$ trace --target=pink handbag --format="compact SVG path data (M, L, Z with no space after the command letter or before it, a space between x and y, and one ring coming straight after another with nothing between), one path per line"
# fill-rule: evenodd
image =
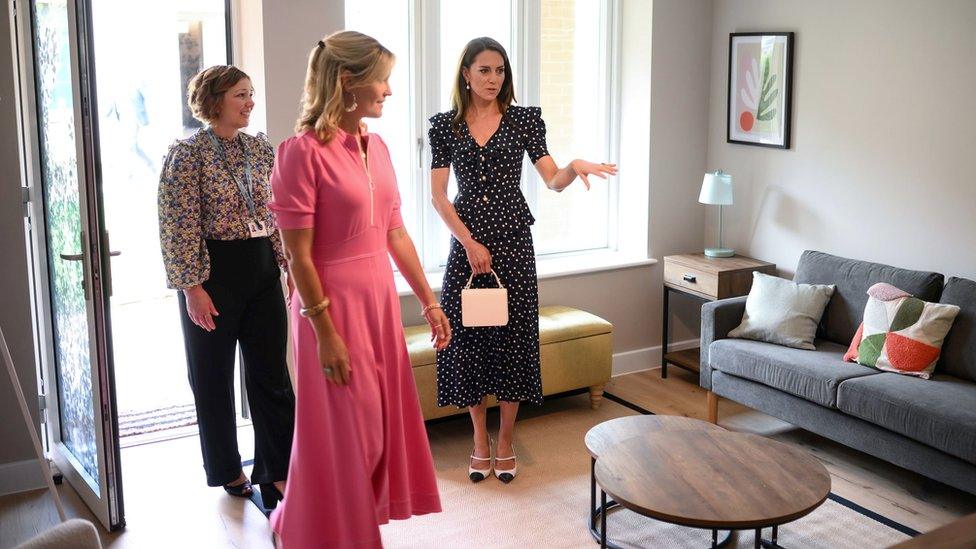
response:
M508 324L509 317L508 310L508 294L497 274L492 269L491 273L495 278L499 288L471 288L474 275L473 272L461 294L462 325L466 327L476 327L503 326Z

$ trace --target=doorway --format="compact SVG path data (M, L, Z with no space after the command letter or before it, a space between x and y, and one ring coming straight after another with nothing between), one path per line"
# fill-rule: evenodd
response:
M190 116L185 94L188 79L205 67L228 63L230 56L230 0L180 0L160 3L149 0L33 0L15 5L24 143L29 195L29 238L33 256L34 315L39 344L41 392L45 397L50 456L58 468L108 530L124 527L122 463L129 448L197 434L193 398L189 387L175 290L167 290L159 246L156 197L159 173L170 144L197 131L201 124ZM238 375L239 424L248 425L246 400ZM241 452L253 447L250 429L242 429ZM201 459L187 452L186 460Z
M92 0L92 19L101 170L101 196L104 206L104 221L113 249L122 253L112 260L111 317L120 442L122 447L196 433L196 417L186 371L176 292L167 288L160 252L156 196L161 167L171 144L194 133L203 125L193 118L186 101L187 84L198 71L210 66L229 62L228 16L224 0L186 0L175 2L116 0ZM154 25L131 24L134 18Z

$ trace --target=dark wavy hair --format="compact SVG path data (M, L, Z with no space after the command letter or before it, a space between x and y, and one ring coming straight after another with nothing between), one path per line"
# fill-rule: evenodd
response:
M479 37L468 42L461 55L458 64L452 94L452 106L455 114L451 124L453 132L458 133L461 122L465 119L466 112L471 103L471 91L465 88L466 83L463 74L463 69L470 69L476 57L481 53L487 50L495 51L500 54L504 61L505 78L496 100L504 118L508 107L515 101L511 62L504 47L497 41L489 37Z

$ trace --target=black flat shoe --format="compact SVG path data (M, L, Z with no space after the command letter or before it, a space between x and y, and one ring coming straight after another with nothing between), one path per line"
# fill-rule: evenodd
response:
M224 485L223 488L228 494L235 497L250 498L253 491L250 481L246 480L242 483L237 485Z
M263 505L265 509L270 510L275 509L278 503L283 500L283 495L272 482L267 484L260 484L260 489Z

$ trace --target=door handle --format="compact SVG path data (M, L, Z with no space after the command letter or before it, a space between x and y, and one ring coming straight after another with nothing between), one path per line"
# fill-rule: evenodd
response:
M80 239L81 253L75 254L60 253L59 256L62 260L69 261L78 261L82 262L82 278L81 283L85 300L88 301L91 299L91 293L89 285L89 281L88 262L86 261L87 247L88 249L86 233L83 229L80 233Z
M105 287L108 295L110 298L113 294L112 270L111 262L106 261L104 268ZM111 249L109 235L108 231L104 231L104 244L106 248ZM117 257L121 255L121 251L108 251L108 257Z
M683 275L683 280L690 283L696 283L696 277L692 275L688 274Z

